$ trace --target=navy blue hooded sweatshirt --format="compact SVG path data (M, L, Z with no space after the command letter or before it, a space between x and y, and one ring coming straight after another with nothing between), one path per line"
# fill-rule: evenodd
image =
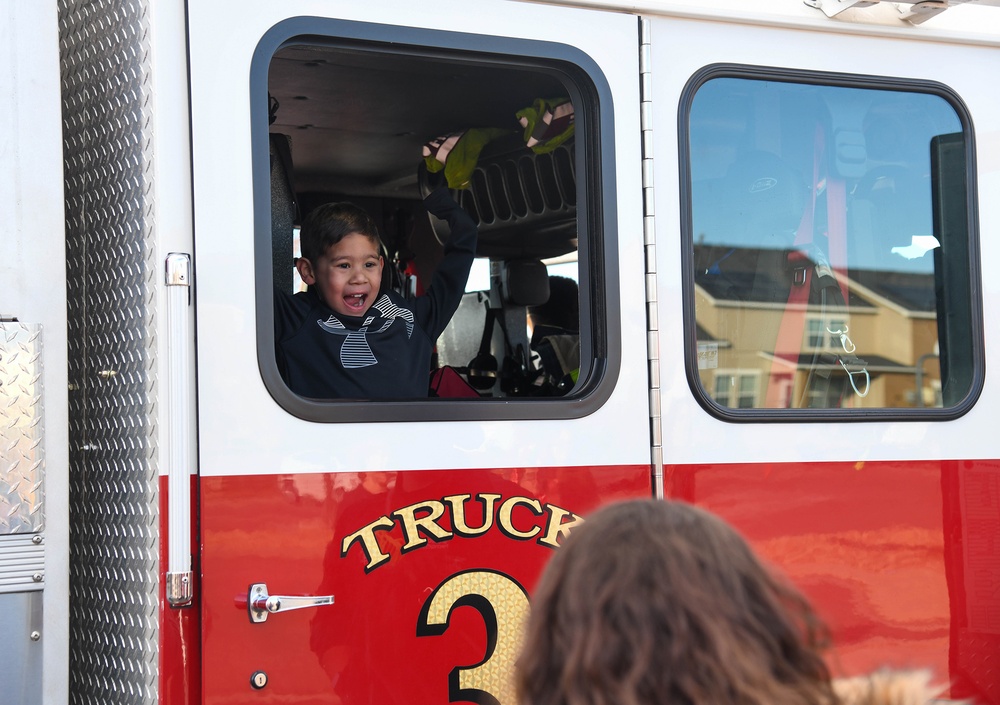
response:
M446 188L439 188L423 199L426 210L449 223L451 235L444 249L444 256L424 294L413 299L405 298L393 291L382 291L364 316L356 317L336 313L325 304L313 289L293 295L275 291L275 349L278 368L288 387L299 396L320 399L345 398L366 399L428 397L431 356L437 339L455 313L464 293L476 248L477 226L468 214L454 201Z

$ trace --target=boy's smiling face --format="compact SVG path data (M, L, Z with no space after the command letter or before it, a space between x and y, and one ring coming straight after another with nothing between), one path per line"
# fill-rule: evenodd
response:
M350 316L363 316L375 301L379 292L383 267L383 261L376 244L366 236L358 233L350 233L333 245L314 263L301 257L296 264L303 281L309 285L315 285L323 301L338 314Z

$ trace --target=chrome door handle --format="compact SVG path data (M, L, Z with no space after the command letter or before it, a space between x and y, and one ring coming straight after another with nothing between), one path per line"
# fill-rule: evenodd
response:
M266 621L270 613L285 612L300 609L334 604L334 596L294 596L270 595L264 582L250 585L246 601L249 617L252 623L260 623Z

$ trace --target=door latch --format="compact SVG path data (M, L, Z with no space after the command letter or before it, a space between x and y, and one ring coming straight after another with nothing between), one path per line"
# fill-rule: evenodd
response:
M334 596L296 596L270 595L265 583L257 583L251 585L248 591L246 602L249 618L252 623L260 623L265 622L270 614L275 613L334 604Z

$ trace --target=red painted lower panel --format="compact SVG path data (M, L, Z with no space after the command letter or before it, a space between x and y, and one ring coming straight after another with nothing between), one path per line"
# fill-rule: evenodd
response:
M526 607L526 597L562 532L601 503L650 493L648 467L631 467L354 473L206 478L200 482L201 612L162 609L161 703L337 703L356 705L412 700L416 692L422 702L483 701L481 690L504 702L503 673L512 663L511 626ZM1000 705L1000 461L925 461L915 462L694 465L665 467L667 495L703 506L733 523L766 559L783 571L807 594L832 629L835 647L829 662L837 674L859 674L882 666L932 668L939 681L952 683L951 696ZM334 605L273 614L263 623L252 624L244 603L250 583L265 583L271 595L335 595ZM255 690L250 678L265 673L267 685ZM165 515L166 485L160 493Z
M810 598L832 629L835 648L830 664L839 673L858 674L883 666L932 668L939 682L952 683L951 696L995 705L1000 702L1000 461L930 461L918 462L763 464L667 467L667 493L715 511L736 526L768 560L780 567Z
M508 703L507 676L516 652L518 627L527 605L527 595L563 529L604 501L651 494L648 466L551 469L429 471L205 478L201 484L204 703L339 703L351 705L417 701L441 704L474 697L479 690ZM251 583L265 583L271 595L335 595L335 605L269 615L266 622L253 624L241 602ZM266 686L256 691L250 683L257 673Z

